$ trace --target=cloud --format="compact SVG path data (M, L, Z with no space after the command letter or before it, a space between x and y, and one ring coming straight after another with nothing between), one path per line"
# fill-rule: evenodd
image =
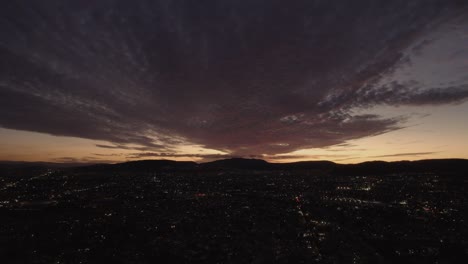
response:
M120 149L124 148L125 150L126 146L118 146L108 145L100 144L96 144L95 146L100 148L113 149Z
M150 146L146 147L141 147L131 146L123 144L108 145L104 144L95 144L95 146L99 148L110 149L118 149L123 150L121 149L129 150L133 150L146 151L158 149L159 150L166 150L166 147L163 145L158 145L154 144Z
M455 87L432 88L423 90L416 89L410 90L411 85L406 85L393 82L388 85L381 87L377 89L367 90L361 94L358 93L356 98L358 98L355 103L360 106L370 106L378 104L395 105L393 106L406 105L420 106L423 105L437 105L459 103L461 103L468 100L468 84Z
M410 156L412 157L417 156L430 155L438 152L417 152L415 153L401 153L386 155L372 156L369 158L382 158L393 157Z
M237 156L228 154L216 154L194 153L175 153L153 152L136 152L138 153L123 154L127 160L154 159L176 159L180 158L187 159L192 159L203 162L207 162L215 160L235 158L239 158L264 159L266 156L260 155Z
M130 149L148 152L174 152L178 146L191 143L226 152L233 156L242 156L285 153L304 148L320 148L344 143L349 140L376 135L404 127L405 118L399 117L390 119L375 115L355 115L352 110L380 105L435 105L464 102L468 96L466 72L457 61L455 69L449 60L443 63L442 77L456 82L438 84L424 81L434 69L418 70L431 63L419 58L427 58L428 54L451 55L447 50L457 49L463 58L465 53L458 33L444 29L448 18L466 16L466 4L461 1L368 1L295 1L291 3L274 0L236 1L142 1L136 3L125 1L110 1L88 4L81 1L27 3L10 2L2 6L0 17L0 126L8 128L107 141L113 144L96 146L103 148ZM458 44L446 49L444 38ZM462 28L466 26L466 21L460 19L455 22ZM440 31L433 39L427 36ZM403 76L413 76L406 81Z
M239 156L227 154L219 154L187 153L170 153L148 152L139 152L125 155L127 159L154 159L167 158L171 159L180 158L194 158L201 159L202 162L205 162L214 160L236 158L241 158L239 157L254 159L262 159L272 161L290 160L307 159L325 159L334 158L347 157L347 155L295 155L291 154L283 155L249 155ZM124 155L123 153L118 156Z

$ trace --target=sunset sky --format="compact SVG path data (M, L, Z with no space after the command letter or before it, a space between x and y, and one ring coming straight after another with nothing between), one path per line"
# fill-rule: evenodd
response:
M407 160L441 158L468 158L468 2L451 0L339 1L284 0L130 1L57 1L5 1L0 11L0 160L16 161L81 162L114 162L143 159L166 159L204 161L233 157L259 158L274 162L309 160L329 160L341 163L353 163L371 160Z

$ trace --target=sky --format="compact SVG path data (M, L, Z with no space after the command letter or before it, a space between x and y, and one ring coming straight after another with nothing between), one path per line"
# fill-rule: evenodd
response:
M457 0L334 1L326 0L251 0L247 1L231 0L176 1L156 0L125 1L55 0L47 1L5 1L0 9L0 160L63 162L115 162L144 159L164 159L205 161L232 157L259 158L274 162L287 162L305 160L329 160L342 163L354 163L372 160L407 160L441 158L468 158L468 2Z

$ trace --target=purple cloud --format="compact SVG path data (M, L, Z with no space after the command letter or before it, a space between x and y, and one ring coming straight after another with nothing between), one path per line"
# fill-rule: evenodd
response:
M379 134L401 128L404 124L404 118L390 119L374 115L354 116L352 109L382 105L435 105L462 102L468 98L468 87L463 83L421 89L413 82L398 82L382 83L381 79L399 67L407 58L403 53L432 28L440 25L446 18L466 15L466 3L459 1L301 1L290 2L259 0L246 2L214 1L137 1L104 1L92 4L81 1L58 1L23 3L12 1L1 5L0 24L0 127L108 141L114 145L97 145L102 148L134 149L141 151L173 152L175 147L188 142L227 152L235 156L287 153L294 150L342 144L346 141ZM425 42L414 50L424 57L424 47L432 42ZM142 147L131 148L131 143Z

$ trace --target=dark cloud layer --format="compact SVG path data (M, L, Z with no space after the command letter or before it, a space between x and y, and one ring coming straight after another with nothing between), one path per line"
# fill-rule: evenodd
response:
M353 1L283 1L277 0L233 1L165 1L7 1L0 6L0 127L110 141L116 145L100 145L104 148L126 148L127 143L142 145L140 150L169 151L175 146L189 142L239 155L277 154L308 147L323 147L342 143L348 140L379 134L399 128L402 120L385 118L374 115L353 115L351 109L380 105L425 105L460 102L468 98L468 87L459 85L419 89L410 84L393 82L378 86L380 78L406 60L403 51L434 27L450 18L466 14L466 3L462 1L439 0Z

